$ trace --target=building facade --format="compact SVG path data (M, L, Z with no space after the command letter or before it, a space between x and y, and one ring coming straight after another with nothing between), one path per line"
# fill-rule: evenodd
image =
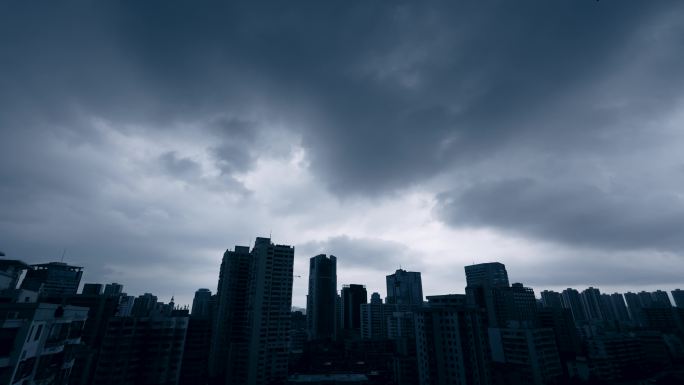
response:
M422 305L423 301L422 281L420 272L412 272L399 269L393 274L386 276L387 297L385 302L388 304L411 305Z
M338 320L336 307L338 303L337 298L337 260L335 256L321 254L310 259L309 279L306 314L307 318L307 326L310 340L326 340L335 339L337 330Z

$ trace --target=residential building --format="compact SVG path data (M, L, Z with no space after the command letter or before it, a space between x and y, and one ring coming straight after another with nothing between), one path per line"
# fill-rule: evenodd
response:
M288 341L290 329L294 248L286 245L274 245L269 238L258 238L250 252L248 247L236 246L234 251L227 250L222 261L217 292L217 307L214 324L209 366L209 378L211 383L222 384L249 384L262 385L283 382L287 376L288 366Z
M54 296L57 297L72 294L76 294L83 274L82 267L76 266L72 266L62 262L51 262L49 263L32 265L28 271L21 285L23 289L35 291L44 297Z
M81 344L81 336L88 312L87 308L46 303L0 303L0 384L59 384L68 383L74 361L73 349Z
M422 282L420 272L414 272L406 271L402 269L397 269L394 274L388 275L386 277L387 296L386 301L387 304L411 305L422 305L423 301Z
M212 294L210 290L205 288L201 288L196 291L194 297L192 305L191 315L194 317L204 318L209 317L210 313L210 305Z
M457 297L451 298L436 298L441 296L428 297L428 306L418 311L415 318L416 342L419 384L424 385L458 384L463 385L480 385L491 384L491 363L488 342L485 315L482 310L468 307L464 305L465 299Z
M328 256L323 254L310 258L309 283L308 289L306 314L307 318L307 325L310 340L331 340L335 339L337 326L339 322L335 314L339 315L337 309L338 303L337 288L336 257L332 255Z
M676 290L671 291L671 293L675 303L675 306L679 308L684 308L684 290L678 289L674 289Z
M361 306L367 303L367 292L365 286L356 284L350 284L343 287L341 292L342 308L342 329L347 330L357 330L360 334L361 322Z

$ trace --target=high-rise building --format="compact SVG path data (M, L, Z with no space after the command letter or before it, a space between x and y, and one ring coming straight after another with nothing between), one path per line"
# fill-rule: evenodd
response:
M282 382L287 377L288 363L288 340L290 329L294 248L286 245L274 245L269 238L258 237L251 252L247 247L236 246L234 251L226 251L222 262L217 293L217 307L214 330L215 334L211 345L209 372L210 382L222 384L236 384L240 383L261 385Z
M653 292L652 291L651 296L653 301L653 305L654 307L665 308L671 308L672 306L668 295L667 292L661 290L657 290Z
M386 326L383 303L379 293L375 292L371 295L370 303L361 305L361 337L364 339L381 339L386 337Z
M671 291L672 296L674 300L676 307L680 308L684 308L684 290L678 289L674 289L676 290Z
M421 276L421 272L411 272L399 269L393 274L386 276L387 296L386 303L389 304L412 305L422 305L423 301L423 297Z
M0 374L0 384L64 384L71 383L70 379L71 369L75 361L73 350L81 345L81 336L88 312L87 308L54 304L32 302L34 303L0 303Z
M60 262L50 262L50 263L31 265L32 269L28 270L26 275L21 285L23 289L39 292L41 296L46 297L53 296L57 297L72 294L76 294L83 274L82 267L73 266Z
M645 321L643 313L643 307L640 296L637 293L628 292L623 295L629 311L631 321L634 325L641 326L645 325Z
M343 287L341 292L342 306L342 328L346 330L358 330L360 333L361 321L361 305L367 303L367 292L365 286L356 284L350 284Z
M87 294L82 294L70 295L57 298L54 297L45 299L57 304L75 306L88 309L88 317L85 323L81 337L82 343L75 349L73 353L75 360L69 379L69 385L89 385L93 384L93 377L98 358L101 353L100 349L107 325L110 320L114 318L119 306L119 298L110 296L106 296L99 294Z
M116 283L112 283L110 284L106 284L104 290L104 294L110 296L117 296L122 294L123 289L123 285Z
M590 368L593 376L601 380L611 382L619 380L631 379L630 373L633 373L634 368L639 368L644 359L642 349L638 337L629 334L615 333L609 333L591 337L586 340L587 355L592 364Z
M135 317L146 317L151 315L155 310L157 306L158 301L157 297L150 293L145 293L145 294L138 296L135 300L131 311L131 315Z
M583 305L582 300L580 294L576 289L568 288L561 293L564 307L571 310L572 315L575 322L579 326L583 323L587 321L587 317L585 309Z
M599 321L603 320L603 316L601 312L601 294L598 288L589 287L582 292L580 297L583 305L586 316L589 321Z
M323 254L310 258L309 282L308 289L306 314L307 318L307 326L310 340L321 340L334 339L336 335L336 326L338 322L336 321L337 292L336 257L331 255L328 257Z
M208 373L209 351L207 347L211 345L212 309L213 302L210 289L203 288L196 291L193 301L191 314L189 318L180 374L179 385L207 384L209 378Z
M482 310L469 308L464 305L465 299L457 296L436 296L434 301L428 296L428 306L417 311L415 318L416 345L419 380L420 385L454 384L471 385L480 385L491 384L491 362L488 347L487 328Z
M30 268L27 264L19 260L14 260L0 259L0 290L13 290L17 288L18 283L21 276L24 271Z
M249 247L241 246L235 246L234 251L228 250L224 253L220 269L217 293L217 306L212 334L212 342L210 346L209 369L209 377L212 384L228 384L246 382L247 374L247 356L249 341L249 325L248 304L250 289L251 264L252 260Z
M650 292L642 291L637 294L642 307L645 308L651 308L653 305L653 298Z
M209 306L211 299L212 295L210 290L205 288L201 288L196 291L194 297L192 305L191 315L194 317L198 317L205 318L209 316L210 312Z
M209 317L209 310L204 314L198 311L199 315L191 314L189 319L182 360L180 375L179 385L207 384L208 380L208 366L209 352L207 348L211 343L211 320Z
M552 384L562 375L562 369L553 329L547 328L491 328L489 333L492 349L492 358L493 362L505 363L505 367L513 371L516 379L522 383L539 385Z
M466 289L466 293L469 304L486 310L488 327L495 327L504 326L506 322L515 318L515 311L512 291L510 289L507 272L504 265L497 262L465 266L465 271L467 284Z
M537 318L537 303L533 288L526 287L521 283L513 283L510 288L511 293L512 295L514 311L512 315L511 320L517 321L532 326Z
M630 321L629 313L625 304L625 302L622 294L618 293L614 293L610 295L611 299L611 304L612 308L617 320L626 323Z
M291 312L291 323L289 335L289 351L296 354L301 353L304 349L307 339L308 339L306 323L306 317L301 310L296 310Z
M252 269L250 291L250 324L251 334L249 356L249 374L247 383L259 385L275 383L284 381L288 373L288 342L291 318L294 251L294 247L286 245L274 245L269 238L257 238L252 251L254 268Z
M87 295L98 295L102 294L103 286L102 284L91 283L87 283L83 285L82 294Z
M119 299L119 306L116 315L120 317L126 317L131 315L135 301L135 297L127 295L126 293L122 293Z
M606 321L617 321L618 319L617 315L613 306L613 300L610 294L601 293L600 298L600 308L603 320Z
M467 286L509 287L509 282L507 272L504 264L497 262L490 263L485 263L466 266L465 267Z
M557 292L548 290L541 291L542 304L548 308L556 308L558 309L563 308L562 303L561 294Z
M158 385L177 384L179 379L188 325L187 310L183 314L164 314L158 311L149 316L135 317L114 317L107 323L102 340L101 348L91 385L142 384Z
M538 315L539 319L539 327L544 328L551 328L555 335L557 348L562 360L573 359L580 353L581 347L581 343L577 329L571 313L570 309L552 307L546 308L539 309Z

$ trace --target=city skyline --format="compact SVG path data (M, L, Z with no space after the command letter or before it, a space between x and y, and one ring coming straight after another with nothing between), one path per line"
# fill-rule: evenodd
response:
M548 1L513 2L500 0L477 5L470 2L289 2L270 6L237 2L201 5L182 2L53 3L2 2L0 12L0 251L31 264L62 260L85 267L83 282L121 282L132 293L154 292L159 298L189 304L196 288L212 288L223 251L231 245L249 245L257 235L286 241L296 248L294 275L306 276L308 258L324 252L339 256L339 283L366 283L369 293L383 289L374 281L400 267L424 274L424 295L458 292L466 284L460 268L471 263L501 261L525 286L544 289L597 286L608 291L671 289L683 286L684 244L679 230L684 226L684 166L681 155L684 144L684 56L680 47L684 21L682 2ZM304 306L307 280L294 277L294 305Z
M2 319L2 382L47 382L85 384L196 384L219 385L238 383L272 385L344 382L364 384L425 385L448 383L483 385L500 383L546 385L586 383L617 384L642 379L655 384L680 383L683 375L684 290L671 291L674 303L663 290L606 294L593 286L580 291L571 287L559 292L543 290L537 298L534 289L518 282L499 261L462 266L467 284L464 294L447 293L423 296L421 272L398 269L385 277L387 297L384 302L377 291L370 296L364 284L344 284L337 291L337 256L321 254L311 257L306 314L292 306L294 247L258 236L252 247L237 245L223 254L215 293L205 288L196 289L191 308L162 300L150 292L136 297L124 292L123 284L84 283L80 292L83 267L55 261L31 266L19 260L0 258L0 315Z
M538 287L519 280L511 280L508 285L520 283L533 289L537 300L543 301L542 293L550 291L559 293L567 289L575 289L581 292L586 289L599 289L603 295L616 293L623 294L630 292L632 293L662 291L666 293L672 306L677 306L672 291L681 291L684 285L669 287L654 285L644 288L632 287L628 285L618 287L602 285L598 283L587 285ZM421 284L420 276L426 277L421 271L413 271L399 268L395 271L388 270L386 274L382 274L367 282L349 282L337 280L336 286L337 294L341 294L343 287L351 285L362 285L367 291L369 300L372 293L380 293L382 301L386 301L389 294L387 290L389 283L389 278L400 272L414 274L418 274L419 287L424 287L424 283L429 283L431 279L423 279ZM193 304L193 300L198 291L207 289L213 293L217 290L216 279L212 285L197 288L191 293L177 293L168 298L158 295L152 290L146 290L142 292L127 292L128 295L138 296L151 294L158 297L161 302L172 298L177 306L190 309ZM310 278L308 271L301 275L294 271L293 275L292 304L293 308L307 309L306 299ZM448 290L441 292L421 292L423 300L429 296L451 294L466 294L466 275L462 275L463 286L454 286L455 290ZM99 285L102 289L115 285L126 287L125 281L119 282L98 282L83 280L79 274L80 284L77 289L79 293L84 290L86 285ZM467 270L468 266L485 265L499 265L504 266L505 271L510 270L510 266L503 264L499 261L485 261L463 266ZM299 297L302 304L298 302L295 294L298 282L305 282L304 295ZM251 248L255 245L251 244L250 246L238 245L232 248L227 249L225 253L234 253L236 248L242 252ZM60 261L47 261L39 264L28 263L31 265L48 265L53 263L69 265ZM0 259L20 260L21 259L3 255ZM345 272L337 268L335 274L344 276ZM320 254L316 256L306 257L307 261L325 255ZM88 268L79 266L75 268L81 269L84 276ZM339 261L338 257L329 252L329 256L335 258L335 262ZM298 258L295 246L294 261ZM383 281L380 277L388 277L388 282ZM219 268L216 273L219 277ZM190 298L186 303L185 298ZM270 238L257 238L261 239L272 239Z

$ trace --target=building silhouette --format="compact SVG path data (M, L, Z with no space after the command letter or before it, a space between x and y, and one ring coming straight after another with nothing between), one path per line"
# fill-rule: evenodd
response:
M379 293L375 292L371 295L370 303L360 305L361 313L361 337L364 339L382 339L387 337L387 326L384 311L385 307Z
M58 296L76 294L83 274L82 267L76 266L72 266L62 262L51 262L49 263L32 265L28 271L21 285L23 289L29 290L37 292L42 296Z
M466 282L469 287L485 286L490 287L509 287L509 282L508 275L504 264L497 262L493 262L489 263L486 263L470 265L464 267L466 276Z
M210 290L205 288L201 288L196 291L194 296L192 305L191 314L193 317L197 317L204 318L209 317L210 311L210 305L212 297L212 294Z
M122 294L123 289L123 285L116 283L105 284L104 293L106 295L113 296L117 296Z
M655 307L668 308L672 307L672 304L667 293L667 292L661 290L657 290L653 292L652 291L651 295L653 302L653 306Z
M246 381L247 357L249 338L249 323L248 304L250 289L251 263L252 257L248 246L235 246L234 251L228 250L224 253L220 269L217 293L217 305L213 328L212 343L210 347L209 366L209 378L212 383L221 384L240 383L239 381Z
M307 326L310 340L330 340L336 338L339 312L337 309L338 305L337 286L337 276L336 257L331 255L328 257L323 254L310 258L309 280L306 311L307 321Z
M492 383L491 372L491 360L489 353L485 314L479 309L467 307L465 296L461 295L448 295L446 296L428 296L428 305L417 312L415 320L418 375L420 385L456 384L471 385L483 385Z
M587 317L585 307L583 304L582 299L580 294L577 290L570 288L566 288L562 293L563 306L571 311L574 321L578 324L582 324L586 322L588 318Z
M7 290L11 291L16 289L19 284L19 281L24 271L30 269L29 265L19 260L5 259L0 259L0 290L4 291Z
M342 328L345 330L356 330L360 332L361 324L361 305L366 304L367 302L367 292L365 286L356 284L350 284L343 287L341 292L342 306Z
M533 288L526 287L521 283L513 283L510 288L513 310L511 315L507 321L513 320L521 323L525 323L531 326L537 321L537 302Z
M541 300L543 305L548 308L555 308L559 309L563 308L563 304L561 294L557 292L548 290L541 291Z
M604 315L602 314L601 307L602 302L600 290L596 288L590 287L582 291L580 298L582 305L588 321L600 321L604 319Z
M181 366L188 325L187 312L176 314L167 314L156 312L148 316L120 317L114 317L107 322L100 348L100 353L91 384L95 385L138 384L154 385L177 384L179 380Z
M158 298L154 295L150 293L145 293L137 297L134 301L131 312L131 315L135 317L145 317L149 316L155 312L158 308Z
M624 298L627 305L631 321L633 325L638 326L642 326L645 324L645 320L643 312L643 307L640 296L637 293L628 292L624 294Z
M623 295L620 293L614 293L610 295L611 301L611 306L615 315L617 321L619 321L625 324L630 322L629 312L628 312Z
M503 372L507 373L514 372L513 377L520 383L537 385L552 384L562 375L562 368L555 340L553 329L547 328L508 327L504 328L495 328L489 330L490 345L492 346L492 361L502 364Z
M103 290L103 285L101 284L91 283L87 283L83 285L82 294L87 295L98 295L102 294Z
M386 301L387 304L409 305L422 305L423 301L422 281L420 272L411 272L400 269L397 269L394 274L388 275L386 277L387 296Z
M679 308L684 308L684 290L678 289L674 289L676 290L671 291L671 293L675 303L675 306Z
M487 323L489 327L496 327L505 326L507 321L516 318L514 303L514 296L509 284L508 275L505 267L502 263L494 262L492 263L487 263L465 266L465 271L467 284L466 289L466 297L470 306L474 306L485 310L487 319Z
M236 246L234 251L227 250L222 261L216 300L217 304L209 362L209 378L212 383L223 384L270 384L285 380L288 369L288 339L290 328L290 318L294 248L286 245L273 245L269 238L257 238L251 252L247 247Z
M8 303L0 304L0 317L3 321L0 325L0 384L62 384L68 381L75 358L73 351L80 346L83 328L89 308L33 302L31 303Z

